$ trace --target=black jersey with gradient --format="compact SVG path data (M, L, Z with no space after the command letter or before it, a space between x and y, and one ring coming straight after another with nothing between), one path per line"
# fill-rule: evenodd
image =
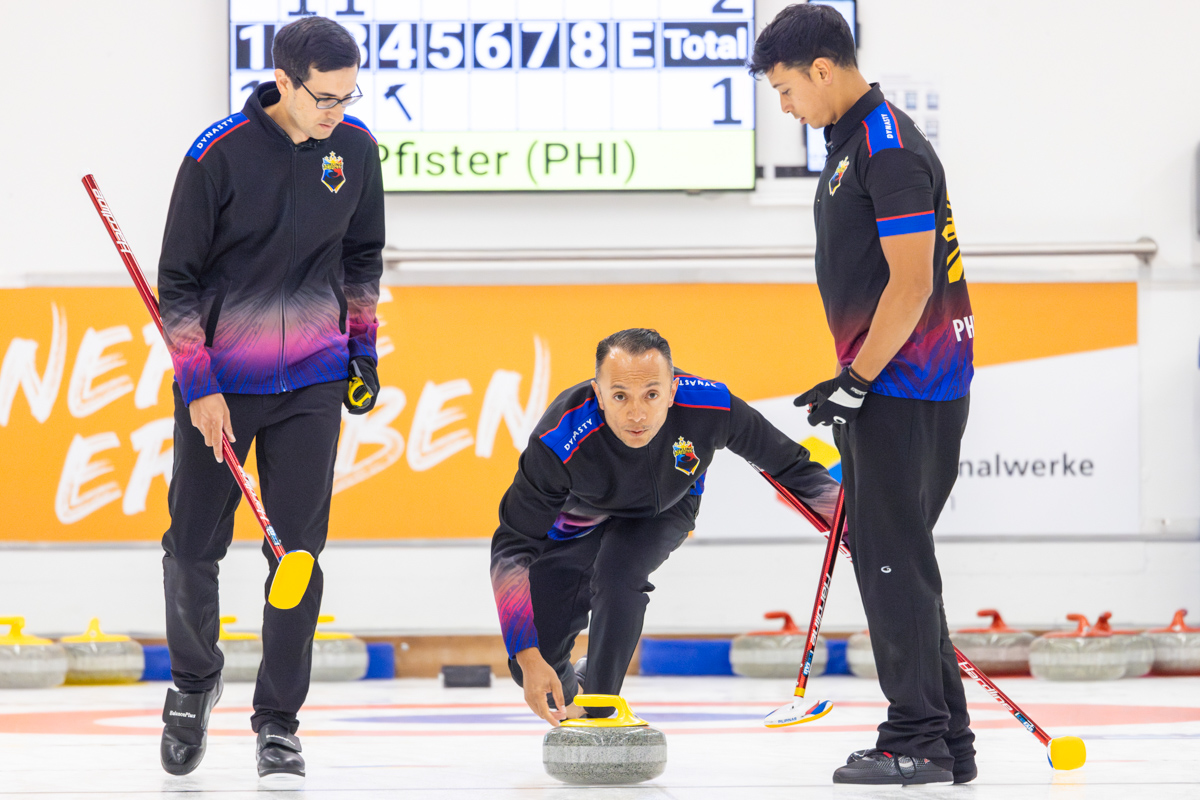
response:
M652 518L677 505L684 497L703 493L705 474L716 451L725 447L768 472L818 515L831 519L839 486L822 466L809 459L809 453L723 385L676 370L680 385L663 427L645 447L635 449L624 444L607 426L589 380L561 392L541 418L519 460L517 475L500 503L500 524L492 539L491 574L501 624L510 656L537 644L529 588L529 568L549 542L585 536L610 517Z
M884 237L934 230L933 289L923 314L910 337L870 387L873 392L891 396L935 400L952 400L967 395L973 373L974 322L942 166L930 142L911 119L888 103L876 83L835 125L824 128L828 152L826 164L818 183L815 204L817 280L841 365L850 365L862 345L890 273L881 242Z

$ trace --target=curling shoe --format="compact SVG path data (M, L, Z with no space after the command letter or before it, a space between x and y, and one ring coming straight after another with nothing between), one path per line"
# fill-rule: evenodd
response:
M223 690L223 683L218 676L218 682L211 690L199 692L180 692L173 687L168 690L162 718L165 724L160 745L160 762L165 771L173 775L185 775L191 773L201 762L205 753L207 736L206 730L211 712L219 700Z
M963 758L956 758L952 772L954 784L964 784L973 780L979 775L973 755ZM852 752L847 759L847 764L861 759L872 751L865 749Z
M274 722L267 722L259 729L257 737L257 768L259 777L271 783L288 784L301 781L305 776L305 761L301 754L301 745L299 739L282 725Z
M577 681L578 693L585 693L584 682L586 676L587 656L582 656L574 663L573 668Z
M833 783L838 784L881 785L950 785L955 781L953 772L938 766L928 759L897 754L877 749L853 752L847 760L847 764L835 770L833 774Z

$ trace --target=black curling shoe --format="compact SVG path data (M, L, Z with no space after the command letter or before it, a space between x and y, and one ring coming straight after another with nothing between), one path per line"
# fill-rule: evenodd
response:
M833 782L837 784L881 785L951 785L955 780L951 771L938 766L928 759L908 756L875 749L853 752L844 765L833 772Z
M219 700L223 690L222 680L218 678L217 685L208 691L183 693L172 687L168 690L162 718L165 724L160 745L160 761L165 771L173 775L185 775L191 773L202 761L206 748L206 730L211 712Z
M573 667L577 680L578 693L585 693L584 682L586 676L587 656L582 656L574 663Z
M257 768L260 778L282 783L301 780L305 777L305 762L301 754L301 745L299 739L278 723L268 722L259 729L257 740Z
M970 782L977 777L978 772L973 755L962 758L956 758L952 772L954 784L962 784ZM859 760L872 751L865 749L852 752L847 759L847 765Z

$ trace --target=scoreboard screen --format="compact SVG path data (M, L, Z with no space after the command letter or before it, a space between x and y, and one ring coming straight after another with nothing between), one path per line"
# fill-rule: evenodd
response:
M239 111L256 85L274 79L271 49L275 33L285 24L316 13L342 24L359 44L361 60L358 83L364 97L347 112L363 120L378 138L385 190L422 192L753 189L755 177L754 82L744 65L754 43L753 0L230 0L230 112Z

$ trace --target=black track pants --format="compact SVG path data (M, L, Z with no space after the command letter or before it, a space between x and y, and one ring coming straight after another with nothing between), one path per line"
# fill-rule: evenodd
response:
M942 584L931 533L956 480L961 439L968 415L969 396L953 401L931 401L868 394L855 421L834 429L842 460L851 552L867 619L881 688L889 701L888 719L878 727L878 749L932 760L945 767L974 755L964 692L947 626L942 600Z
M578 691L570 656L577 634L588 626L589 633L585 690L590 694L618 694L640 638L649 592L655 588L647 578L684 542L695 524L700 498L690 495L656 517L640 519L611 518L589 534L579 538L550 544L529 570L530 593L540 654L556 671L563 686L564 698L569 704ZM515 659L508 660L513 679L522 686L522 673ZM607 715L612 709L595 709L594 715Z
M219 630L218 563L224 556L233 536L234 513L242 496L226 464L218 463L198 430L193 426L176 384L175 389L174 463L168 498L172 524L163 538L167 637L175 686L185 692L208 690L214 686L224 663L217 644ZM341 418L341 401L347 383L339 380L276 395L225 395L236 440L232 448L243 463L254 441L261 495L267 514L286 551L303 549L319 556L326 541L334 465ZM265 605L263 631L264 652L255 690L252 727L256 732L266 721L277 721L295 732L298 727L297 714L309 689L312 644L323 587L323 575L318 561L302 603L288 611ZM263 552L271 566L264 592L268 592L278 563L264 539Z

